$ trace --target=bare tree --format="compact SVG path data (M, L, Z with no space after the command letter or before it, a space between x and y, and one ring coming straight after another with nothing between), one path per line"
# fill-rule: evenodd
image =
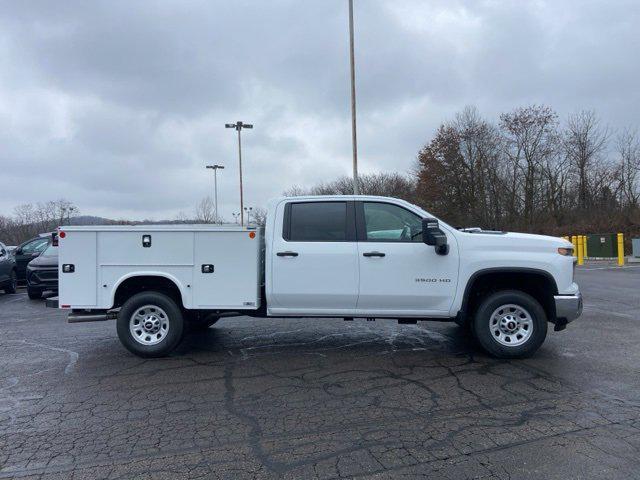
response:
M594 111L582 111L569 116L564 139L564 148L567 156L575 170L577 177L577 187L578 207L583 210L592 206L591 200L607 185L602 185L602 169L600 164L610 135L607 127L601 126L600 121Z
M266 223L267 211L265 208L259 207L255 207L252 211L252 217L255 224L259 226L264 226Z
M528 229L532 226L535 220L536 206L541 197L541 192L539 188L542 178L542 166L557 153L559 136L557 115L550 107L534 105L516 109L512 112L500 115L500 125L505 135L506 145L505 152L512 168L512 189L511 196L513 202L520 202L522 209L521 215Z
M218 220L215 216L215 212L214 203L211 197L207 196L200 201L196 207L195 212L195 218L196 222L201 223L214 223Z
M416 185L414 179L408 176L397 173L384 173L363 174L358 177L360 194L365 195L391 196L406 199L412 201L415 194ZM353 195L353 181L351 177L344 176L332 181L325 183L321 183L307 189L297 186L292 187L284 192L284 196L323 195Z
M620 203L628 209L634 209L638 207L640 199L640 142L637 135L637 132L627 129L620 134L616 141L617 152L619 157L618 165L616 171L617 189L619 193Z

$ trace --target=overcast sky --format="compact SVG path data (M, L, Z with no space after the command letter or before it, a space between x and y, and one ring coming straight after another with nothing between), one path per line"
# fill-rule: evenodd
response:
M222 163L226 168L219 177L220 210L228 219L239 207L236 132L224 129L224 122L253 122L256 128L243 134L245 205L260 205L294 185L307 186L351 172L347 0L236 1L67 1L0 0L0 214L10 214L15 205L64 197L74 202L83 213L119 218L173 218L181 211L190 214L199 200L213 190L212 174L203 167L208 163ZM554 107L562 117L580 109L595 109L607 125L640 127L640 2L636 0L468 1L446 0L355 0L360 171L410 171L419 148L432 137L435 128L466 105L476 105L489 119L518 106L539 102Z

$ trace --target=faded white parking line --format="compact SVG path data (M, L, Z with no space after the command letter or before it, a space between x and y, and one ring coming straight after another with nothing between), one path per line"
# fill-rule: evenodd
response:
M611 265L613 266L595 267L578 267L577 271L603 270L613 269L617 270L621 269L625 269L640 268L640 265L627 265L623 266Z
M616 312L600 308L594 305L590 304L584 304L585 311L586 310L592 310L601 313L609 315L618 317L635 319L637 317L636 316L619 312Z
M1 302L0 303L1 305L5 305L11 303L13 303L17 301L23 299L21 298L27 295L26 293L19 293L17 294L11 294L11 297L18 297L16 298L11 298L8 300Z
M79 358L79 354L72 350L59 347L55 347L48 345L35 342L31 342L24 340L19 343L21 343L32 346L37 346L48 349L65 353L69 355L69 361L65 367L64 371L65 375L71 373L77 362Z

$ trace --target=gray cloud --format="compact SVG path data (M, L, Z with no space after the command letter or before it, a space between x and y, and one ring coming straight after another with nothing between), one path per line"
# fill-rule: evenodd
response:
M163 218L193 209L194 203L212 190L212 180L204 165L213 161L227 166L220 178L221 211L228 216L237 208L237 164L234 132L222 128L225 121L251 120L257 128L244 134L246 196L249 204L260 205L290 186L315 183L350 172L350 140L346 1L215 2L211 1L117 2L25 1L0 4L0 212L8 213L15 204L66 197L78 204L84 214ZM440 123L468 104L476 104L488 117L530 102L550 104L563 116L580 108L594 108L611 127L638 126L640 91L635 85L640 69L638 58L640 6L637 1L596 2L582 1L355 1L360 160L362 171L409 170L417 151Z

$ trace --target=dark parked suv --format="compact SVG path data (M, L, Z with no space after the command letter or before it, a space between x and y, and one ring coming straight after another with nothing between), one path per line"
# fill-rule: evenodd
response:
M51 236L40 236L31 239L17 246L13 253L16 263L16 270L17 276L20 281L24 280L26 276L26 268L28 263L38 256L44 251L51 240Z
M29 299L36 299L41 298L44 291L49 291L58 292L58 247L50 243L47 248L36 258L29 263L26 270L27 290Z
M17 283L16 265L15 260L3 243L0 243L0 289L3 289L7 293L16 293Z

